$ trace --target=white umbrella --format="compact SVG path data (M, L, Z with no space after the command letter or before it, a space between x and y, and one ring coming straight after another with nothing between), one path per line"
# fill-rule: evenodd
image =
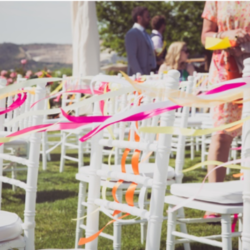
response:
M96 9L95 2L85 1L71 1L72 21L72 27L73 35L72 33L73 41L73 75L77 76L84 75L82 76L92 75L97 75L100 71L100 55L99 38L97 22Z

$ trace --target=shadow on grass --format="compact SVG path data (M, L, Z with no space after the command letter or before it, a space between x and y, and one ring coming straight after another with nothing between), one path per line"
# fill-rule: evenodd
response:
M60 164L61 154L50 154L51 160L47 162L49 163L54 162L59 162ZM78 168L78 163L76 162L72 162L74 161L68 160L66 158L65 162L65 166L68 165L69 165L74 168ZM68 153L67 156L72 157L77 159L78 158L78 154L70 153ZM87 165L89 162L89 157L85 157L84 155L84 165ZM42 158L40 156L40 162L42 162Z
M198 174L196 175L189 175L191 176L184 175L183 180L182 182L185 183L190 183L199 182L200 179L205 177L204 176L203 174Z
M7 183L2 183L2 189L12 189L12 185Z
M212 246L199 243L193 242L195 243L190 243L191 249L194 250L216 250L220 249L218 247L214 247ZM161 246L160 248L161 250L166 249L166 242L165 240L161 240ZM177 250L184 250L183 244L177 244L174 249ZM141 246L141 247L136 248L136 250L145 250L145 246ZM232 250L238 250L238 248L237 247L233 247Z
M48 191L38 191L37 194L37 198L36 203L55 202L53 201L59 200L63 200L71 197L75 197L79 194L77 192L62 190L52 190ZM24 203L25 199L25 194L14 194L14 197L19 199L23 201Z
M191 249L194 250L217 250L220 248L216 247L215 247L203 244L197 243L191 243ZM184 250L184 247L181 245L176 245L175 248L175 250ZM234 248L236 247L232 248L232 250L238 250L238 248Z

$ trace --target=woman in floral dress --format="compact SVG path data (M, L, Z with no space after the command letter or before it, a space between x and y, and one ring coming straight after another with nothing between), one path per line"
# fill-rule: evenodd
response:
M250 57L249 50L242 51L241 47L247 45L250 49L250 2L233 1L217 1L215 2L207 1L202 15L203 21L203 28L201 38L203 44L205 44L206 37L228 38L237 42L237 47L232 48L225 50L218 50L213 52L209 73L209 82L213 84L239 77L242 75L242 65L243 59ZM228 160L229 152L233 138L241 134L241 129L237 129L230 132L224 131L220 131L213 134L209 150L208 160L215 160L225 162ZM213 118L214 126L218 126L236 121L241 119L241 108L236 104L230 103L226 103L213 108ZM211 173L209 177L209 182L223 182L226 172L226 168L220 168ZM217 216L207 212L205 217L210 217ZM208 171L216 167L215 165L208 166Z

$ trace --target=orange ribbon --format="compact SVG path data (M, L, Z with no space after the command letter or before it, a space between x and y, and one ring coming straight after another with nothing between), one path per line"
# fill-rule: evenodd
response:
M129 206L134 206L134 202L133 201L134 197L134 193L136 188L138 184L137 184L133 182L126 191L125 198L126 201ZM135 175L139 175L139 164L140 150L135 150L135 152L133 154L131 161L132 169ZM121 169L123 173L126 173L126 160L128 155L131 150L128 148L127 147L124 151L121 161ZM116 197L116 194L117 190L119 187L124 181L122 180L118 180L118 181L115 185L112 190L112 195L115 201L119 203L119 202ZM139 143L140 139L139 135L135 132L135 141ZM119 214L121 211L114 210L113 217L115 214ZM139 101L139 105L140 105L142 98L140 98ZM136 122L136 128L138 128L138 122ZM130 130L128 140L130 140Z
M238 174L233 174L234 179L235 178L238 178L244 175L244 173L236 173Z
M134 206L133 200L134 196L135 188L136 190L137 184L135 183L131 183L125 195L125 198L128 205L133 206ZM133 171L135 175L139 175L139 164L140 150L135 150L134 154L133 154L131 162ZM127 147L124 151L121 161L121 169L123 173L126 173L126 160L128 155L131 150L128 148ZM116 194L117 190L119 187L124 181L122 180L118 180L118 181L115 185L112 190L112 195L115 201L119 203L119 202L116 197ZM139 142L140 138L138 134L136 132L135 135L135 141L138 142ZM113 217L115 214L119 214L121 211L114 210ZM138 129L138 122L136 122L136 126ZM129 138L128 138L130 141L130 131L129 134Z
M78 245L83 245L92 241L96 239L102 232L107 226L113 223L118 219L121 219L129 215L127 212L126 214L110 221L101 229L98 232L87 238L80 238ZM134 193L136 188L138 184L132 182L128 189L125 196L127 202L129 206L134 206L133 197L134 199ZM136 149L134 153L133 154L131 161L133 171L135 175L139 175L139 161L140 153L141 151ZM126 160L128 155L131 150L127 147L124 151L121 161L121 169L123 173L126 173ZM116 192L119 187L124 181L122 180L118 180L118 181L114 186L112 190L112 195L115 201L115 202L119 203L119 202L116 197ZM140 139L139 135L135 132L135 141L139 143ZM113 217L114 216L118 214L122 212L118 210L117 210L116 209L113 213ZM139 102L139 106L140 105L142 98L140 98ZM138 129L138 122L136 122L136 126ZM129 134L128 140L130 140L130 131Z
M126 201L129 206L134 206L133 197L134 199L134 193L136 188L138 184L137 184L133 182L129 187L126 193L125 197ZM135 175L139 175L139 164L140 150L135 150L135 151L132 157L132 168ZM136 133L136 141L139 141L139 137Z
M109 221L105 226L96 233L87 238L80 238L79 243L78 241L78 245L83 245L88 243L96 239L102 232L107 226L115 222L117 220L115 219L110 221ZM126 214L122 216L116 219L121 219L129 215L130 214Z

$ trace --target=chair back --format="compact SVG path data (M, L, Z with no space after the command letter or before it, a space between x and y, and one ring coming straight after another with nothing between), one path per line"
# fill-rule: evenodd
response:
M31 106L35 101L35 94L31 94L27 93L27 96L25 102L19 107L10 112L8 112L5 116L5 123L10 123L13 118L17 117L21 114L26 113L30 111L35 110L34 107L32 109ZM20 130L26 127L31 126L32 122L32 116L31 116L16 122L15 122L10 125L5 125L4 127L5 131L10 132L15 132ZM8 96L5 101L5 108L9 107L19 96L21 94L16 94L13 96ZM17 83L19 83L28 80L25 78L18 77L17 79ZM34 91L34 88L30 87L26 88L23 89L26 90Z
M75 77L74 76L68 77L65 75L63 75L63 86L62 90L63 92L71 90L75 90L86 89L89 85L88 80L86 80L83 76ZM77 103L83 98L83 94L79 93L63 93L62 96L61 107L64 109L66 106ZM86 106L88 107L80 107L72 109L71 112L73 111L74 115L78 116L82 114L85 114L92 115L93 110L93 106L91 105Z
M30 135L29 138L30 146L28 159L24 159L24 158L6 154L3 153L3 146L5 145L0 146L0 157L1 161L6 160L18 163L27 166L27 179L25 184L25 182L10 178L2 175L2 164L0 164L0 195L1 191L2 183L7 183L21 188L25 190L25 200L24 221L23 225L25 242L26 242L26 250L34 250L35 248L34 244L35 214L36 197L39 162L40 146L41 137L41 133L35 132ZM45 87L46 81L44 83L40 83L36 85L35 91L35 95L30 97L30 99L27 98L29 105L32 104L32 101L36 102L39 101L33 108L32 110L37 111L44 109L45 101L44 99L46 91ZM42 124L43 119L43 115L33 115L30 119L31 123L26 125L26 127ZM17 126L17 130L21 128L20 122ZM27 96L31 95L27 92ZM5 102L0 102L5 105ZM19 122L23 121L21 119ZM1 205L1 199L0 202Z
M176 158L175 165L176 181L177 183L181 183L182 181L182 170L184 165L185 153L185 145L186 137L182 135L179 135L178 137ZM186 106L182 108L179 109L182 109L181 116L178 120L178 118L174 121L179 120L179 125L178 127L182 128L186 128L188 124L188 119L189 115L190 107ZM186 91L184 91L188 94L190 94L192 91L194 83L194 78L193 76L189 76L186 85ZM176 123L175 121L175 125L176 127Z
M196 89L198 88L200 92L201 91L205 91L209 90L210 87L209 82L209 73L200 73L194 72L193 77L194 75L194 84L193 88Z
M163 217L163 206L166 186L167 174L167 168L169 159L171 142L171 135L160 134L157 143L153 142L147 142L145 138L141 141L137 141L135 138L135 131L136 129L131 122L130 141L122 139L123 140L102 139L102 132L100 132L91 138L92 149L90 163L89 187L88 200L88 207L87 214L91 214L87 218L86 237L89 237L98 231L98 221L99 215L92 214L100 205L104 210L106 209L117 210L129 213L149 220L148 236L149 242L146 244L152 247L147 249L159 249L155 244L158 244L158 235L160 238L161 225ZM156 151L156 163L153 170L153 179L134 174L135 173L124 173L116 171L107 171L101 170L102 160L100 156L102 151L103 146L126 148L137 151ZM125 181L134 182L140 185L152 188L152 194L149 211L134 206L130 206L126 204L106 201L99 198L100 192L100 182L102 177L120 179ZM168 90L178 88L179 76L179 72L174 70L169 72L165 80L165 88ZM160 122L159 126L172 126L174 121L174 115L175 111L171 111L160 115L156 123ZM97 250L97 240L94 240L86 244L86 249ZM130 106L132 112L134 107L135 106ZM151 99L149 98L143 105ZM125 138L122 134L120 138ZM156 101L164 101L164 99Z

